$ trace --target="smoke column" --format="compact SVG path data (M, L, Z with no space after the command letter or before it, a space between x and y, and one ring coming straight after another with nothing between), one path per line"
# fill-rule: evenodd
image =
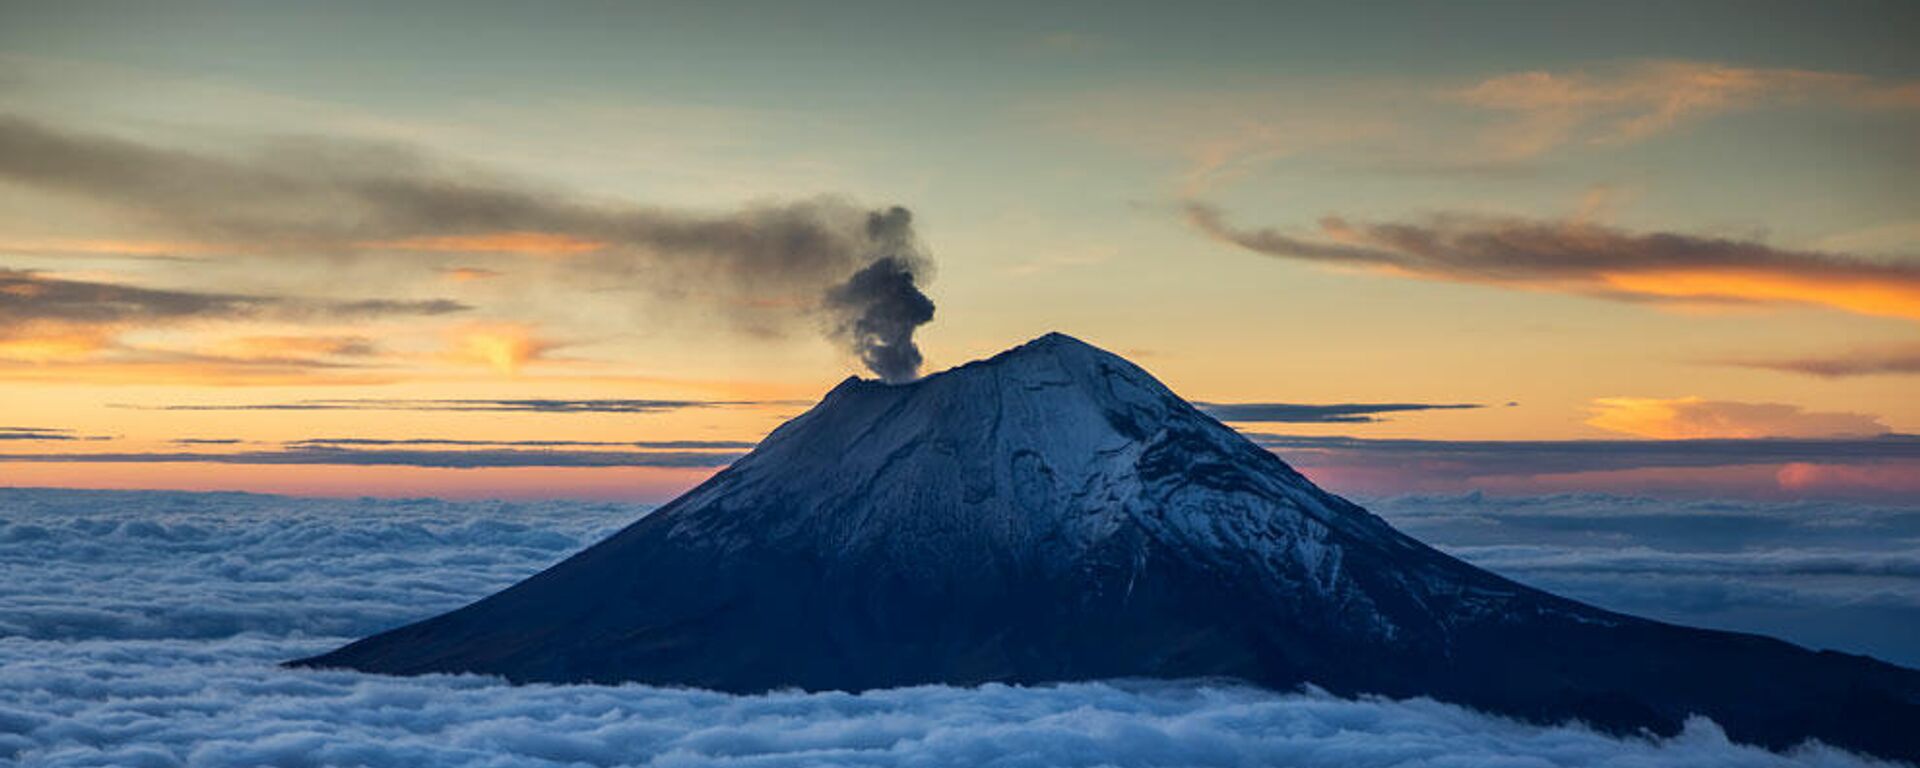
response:
M928 264L913 235L910 211L899 206L869 214L866 230L877 258L827 293L826 306L836 317L835 335L846 343L870 370L886 382L895 383L916 379L923 357L912 337L917 328L933 319L935 306L916 284L916 272L925 272Z

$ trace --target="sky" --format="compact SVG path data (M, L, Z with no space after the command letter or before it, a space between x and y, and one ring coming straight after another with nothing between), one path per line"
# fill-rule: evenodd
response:
M1572 492L1766 499L1913 500L1920 488L1920 202L1920 56L1909 40L1920 13L1903 3L1316 4L444 3L0 3L0 485L248 490L336 496L581 497L660 502L717 470L845 377L935 372L1058 330L1128 357L1337 493Z

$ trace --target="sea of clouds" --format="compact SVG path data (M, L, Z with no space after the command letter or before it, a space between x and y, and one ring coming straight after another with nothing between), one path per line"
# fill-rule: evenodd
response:
M1697 766L1873 765L1871 761L1813 745L1784 756L1729 743L1712 723L1698 719L1673 739L1607 736L1576 725L1525 725L1426 700L1346 700L1315 691L1278 693L1220 684L1126 681L1035 687L926 687L876 692L740 696L639 686L511 686L480 677L389 678L336 671L283 670L277 662L326 650L357 636L449 609L531 574L645 513L642 506L576 502L525 503L291 499L253 495L0 489L0 764L141 766L902 765ZM1916 546L1920 510L1730 504L1707 508L1600 496L1505 500L1465 496L1383 499L1380 511L1406 529L1501 571L1617 608L1665 582L1676 595L1757 577L1763 586L1697 602L1700 617L1821 615L1837 595L1870 606L1895 606L1890 625L1912 637ZM1840 647L1900 646L1870 622L1841 632ZM1674 515L1718 515L1719 534L1671 522Z
M1523 497L1464 495L1369 499L1367 505L1406 532L1459 557L1528 584L1619 611L1679 623L1772 635L1811 647L1866 654L1911 667L1920 667L1920 506L1884 506L1828 501L1771 502L1670 500L1582 494Z

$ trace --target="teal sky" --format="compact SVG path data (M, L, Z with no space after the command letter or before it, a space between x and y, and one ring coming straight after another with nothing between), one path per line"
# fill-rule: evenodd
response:
M271 166L302 146L401 147L435 171L585 203L714 213L823 197L909 208L936 269L924 277L939 314L920 336L933 371L1060 329L1134 357L1192 399L1258 402L1466 402L1517 406L1403 416L1365 427L1311 425L1301 431L1447 440L1809 436L1838 423L1920 432L1920 265L1920 56L1911 42L1920 16L1909 3L988 4L774 3L0 3L0 113L61 133ZM184 425L106 406L351 395L649 397L704 391L807 400L856 368L803 317L772 328L754 310L660 288L660 273L570 276L563 256L433 247L426 253L262 255L260 243L211 242L183 223L23 177L0 178L0 266L52 279L218 294L461 301L463 314L353 327L334 321L151 320L87 326L39 317L0 339L0 391L80 431L130 423L131 440L173 440ZM751 440L775 420L540 426L590 438L630 428ZM1475 251L1476 243L1524 235L1583 252L1567 267L1549 253ZM250 440L297 439L315 425L289 420L220 423ZM476 336L509 346L493 377L459 362ZM1439 257L1392 239L1396 226L1456 241ZM1318 247L1365 247L1369 261L1342 264L1306 254ZM481 422L434 421L447 435L512 431ZM276 353L270 390L258 373L261 344L309 351ZM1223 228L1206 230L1187 211L1195 203L1221 211ZM506 276L451 283L457 267ZM1716 261L1713 243L1731 243L1744 261ZM163 251L192 261L128 258ZM372 335L379 345L324 344Z

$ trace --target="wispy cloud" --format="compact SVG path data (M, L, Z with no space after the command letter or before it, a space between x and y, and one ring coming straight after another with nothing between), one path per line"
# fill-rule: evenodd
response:
M666 412L694 408L727 407L788 406L807 405L805 401L769 400L676 400L654 399L315 399L276 403L226 404L175 404L155 406L120 405L114 407L150 410L186 411L430 411L562 413L592 414L620 413L641 414Z
M202 463L254 465L403 466L431 468L580 467L632 467L703 468L725 466L740 456L734 452L651 450L621 451L541 450L509 448L440 450L348 447L316 444L274 450L221 452L0 453L0 462L67 463Z
M569 440L486 440L441 438L417 438L395 439L367 438L310 438L286 443L296 447L323 446L348 446L352 447L434 445L484 447L546 448L563 447L613 447L664 450L751 450L757 443L749 441L715 440L623 441Z
M1697 61L1655 60L1559 72L1538 70L1491 77L1467 87L1442 90L1443 100L1511 115L1514 119L1483 137L1492 155L1515 159L1530 158L1569 144L1614 144L1643 140L1694 122L1733 112L1770 107L1814 106L1874 110L1920 110L1920 80L1881 80L1853 73L1780 68L1752 68Z
M1839 378L1876 375L1920 374L1920 344L1856 349L1829 354L1792 357L1786 356L1758 356L1742 358L1729 358L1716 361L1721 364L1804 374L1826 378Z
M257 320L358 319L386 316L434 316L466 311L469 306L449 299L403 300L386 299L336 300L155 288L115 282L61 278L34 271L0 268L0 354L0 358L36 362L83 359L105 351L121 349L118 336L129 329L202 322ZM349 347L334 345L333 353L352 352ZM281 347L297 343L281 337Z
M1385 414L1441 410L1461 410L1485 408L1479 404L1368 403L1327 404L1195 402L1200 409L1224 422L1251 423L1371 423L1381 421L1380 415Z
M1920 113L1920 79L1875 77L1849 72L1744 67L1706 61L1637 60L1551 70L1510 71L1470 78L1423 76L1349 78L1300 76L1254 80L1219 88L1152 89L1135 87L1086 94L1046 106L1065 127L1116 145L1180 159L1184 166L1174 180L1179 198L1198 196L1283 161L1309 158L1361 170L1487 176L1530 172L1549 156L1576 150L1606 150L1648 140L1722 116L1766 110L1815 109L1894 114Z
M1920 262L1871 260L1853 255L1777 248L1758 242L1663 232L1639 233L1576 220L1543 220L1451 214L1416 222L1365 223L1333 217L1322 219L1317 233L1303 236L1268 228L1249 229L1234 225L1215 207L1194 203L1185 208L1189 223L1206 237L1260 254L1396 276L1571 293L1617 300L1819 305L1860 314L1920 320Z
M1920 460L1920 436L1897 434L1859 437L1642 440L1515 440L1501 441L1382 439L1249 433L1248 437L1286 458L1335 459L1344 464L1362 460L1372 465L1457 473L1467 478L1593 472L1651 468L1691 468L1798 463L1843 463Z
M38 441L55 442L78 441L97 441L112 440L109 436L86 435L78 433L73 429L6 426L0 426L0 442L12 441L21 442Z

